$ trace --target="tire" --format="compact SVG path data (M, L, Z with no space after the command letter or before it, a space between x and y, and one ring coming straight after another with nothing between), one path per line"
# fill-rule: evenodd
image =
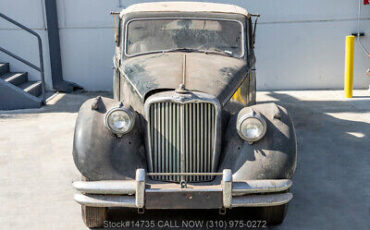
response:
M274 206L268 207L264 207L260 208L259 213L259 218L266 221L268 225L277 225L281 224L284 220L287 212L288 204L283 204L285 205Z
M81 209L82 217L84 222L87 227L92 228L96 228L103 227L105 220L106 222L107 216L107 208L95 207L91 207L83 205L82 204Z
M93 207L82 205L81 206L81 210L82 218L86 226L90 228L98 228L103 227L104 223L107 219L107 210L109 209L102 207ZM88 181L88 178L82 176L82 181Z

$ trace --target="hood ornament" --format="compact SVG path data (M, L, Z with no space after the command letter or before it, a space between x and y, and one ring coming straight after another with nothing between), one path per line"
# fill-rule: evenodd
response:
M190 92L186 89L184 84L180 84L176 90L175 91L176 93L183 94L189 93Z

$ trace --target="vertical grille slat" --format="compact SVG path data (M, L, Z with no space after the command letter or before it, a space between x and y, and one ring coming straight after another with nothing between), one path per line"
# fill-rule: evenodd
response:
M212 123L211 114L211 106L209 105L207 105L208 109L207 120L211 123L208 123L207 132L207 150L208 148L207 155L207 161L210 162L211 162L211 147L212 143L211 132ZM207 169L207 171L211 172L212 170L211 164L208 164ZM210 176L208 176L207 178L209 181L210 177Z
M204 162L205 149L204 148L205 143L204 142L205 131L204 126L205 128L204 115L205 113L204 108L204 104L200 104L200 139L200 150L201 148L200 155L200 170L205 171L206 171L206 168Z
M175 107L172 103L171 106L171 172L175 172L175 160L176 146L176 142L175 144L176 137L175 135L176 133L174 124L176 123L175 114ZM174 176L171 176L171 180L175 180Z
M191 104L193 117L192 116L193 122L192 121L193 128L192 139L193 143L192 162L189 163L192 165L192 172L195 172L196 170L196 159L197 151L196 147L197 143L196 138L196 106L195 104ZM196 180L196 177L192 175L191 180Z
M162 172L162 139L162 115L161 117L162 106L158 106L158 131L159 129L158 136L158 154L159 152L158 159L158 172Z
M151 168L153 172L212 172L213 157L216 141L216 109L213 103L205 102L184 103L184 104L169 101L152 103L149 108L148 129L149 141L150 139ZM189 182L206 181L212 180L212 176L155 176L151 179L178 182L185 180Z
M180 172L180 150L181 152L180 139L180 105L178 104L176 104L176 152L175 156L176 160L175 161L176 165L176 169L175 172ZM176 181L179 181L180 179L180 177L178 176L176 176Z
M153 117L151 125L152 123L153 125L153 132L152 136L154 141L153 142L153 152L158 152L157 149L157 131L155 130L159 129L157 127L157 117L156 110L157 109L152 109L151 113ZM156 155L154 155L153 160L154 158L154 162L153 167L152 166L154 172L158 172L157 166L158 164L158 160ZM154 105L155 108L159 105Z
M165 103L165 112L164 110L165 116L164 120L165 122L165 136L164 134L165 142L165 152L164 156L165 156L163 160L164 160L165 164L164 163L165 168L164 172L169 172L169 167L168 169L169 163L168 164L169 154L169 145L170 141L169 143L168 138L169 132L168 127L169 129L168 118L169 109L168 107L169 103ZM169 179L167 175L166 178L167 181Z
M205 151L204 158L204 162L209 162L208 157L209 150L208 147L208 141L209 143L208 134L209 136L208 129L209 123L207 122L208 118L209 110L208 105L204 105L204 124L205 122L204 130L205 136L204 134L205 143L204 147ZM209 164L204 164L204 168L208 171L210 171L209 168ZM208 179L208 176L204 177L207 179Z
M195 172L199 172L200 157L198 156L200 155L199 136L200 129L199 124L200 123L199 120L199 104L196 104L196 119L194 119L194 122L196 122L196 154L196 168ZM199 180L199 176L196 176L196 180Z
M185 105L184 106L184 116L185 114L184 123L185 123L184 128L184 137L189 137L189 112L188 114L189 109L189 105L187 104ZM189 138L185 138L185 162L191 162L190 159ZM190 164L186 164L186 167L185 172L190 172ZM188 181L189 181L189 177L185 177L185 180Z

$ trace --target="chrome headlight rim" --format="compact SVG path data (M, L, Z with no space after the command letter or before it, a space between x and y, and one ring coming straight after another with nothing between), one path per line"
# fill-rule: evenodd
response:
M267 131L267 124L264 118L258 113L251 109L250 111L240 116L238 116L236 128L238 133L241 138L251 144L260 140L264 137ZM258 137L254 138L249 138L244 135L241 130L242 128L242 124L249 119L255 119L261 122L263 129L261 133Z
M122 107L114 107L107 112L104 119L104 123L107 129L111 131L113 133L117 135L123 135L129 133L133 128L135 124L136 116L135 112L130 108ZM124 131L120 131L115 129L110 126L109 121L109 117L114 113L118 111L121 111L126 113L130 118L131 122L129 127L128 129Z

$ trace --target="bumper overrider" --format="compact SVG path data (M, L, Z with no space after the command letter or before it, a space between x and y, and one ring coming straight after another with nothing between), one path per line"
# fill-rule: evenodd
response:
M288 179L260 180L232 181L232 170L226 169L221 173L146 173L144 169L136 169L136 180L84 181L77 181L73 183L74 188L81 193L75 194L74 198L79 204L94 207L122 207L144 209L221 209L237 207L261 207L282 205L287 203L292 199L293 195L287 191L292 186L292 181ZM206 175L215 176L222 176L221 183L197 183L187 184L183 182L179 184L146 180L147 176L170 176L168 175L185 176L193 175L198 176Z

